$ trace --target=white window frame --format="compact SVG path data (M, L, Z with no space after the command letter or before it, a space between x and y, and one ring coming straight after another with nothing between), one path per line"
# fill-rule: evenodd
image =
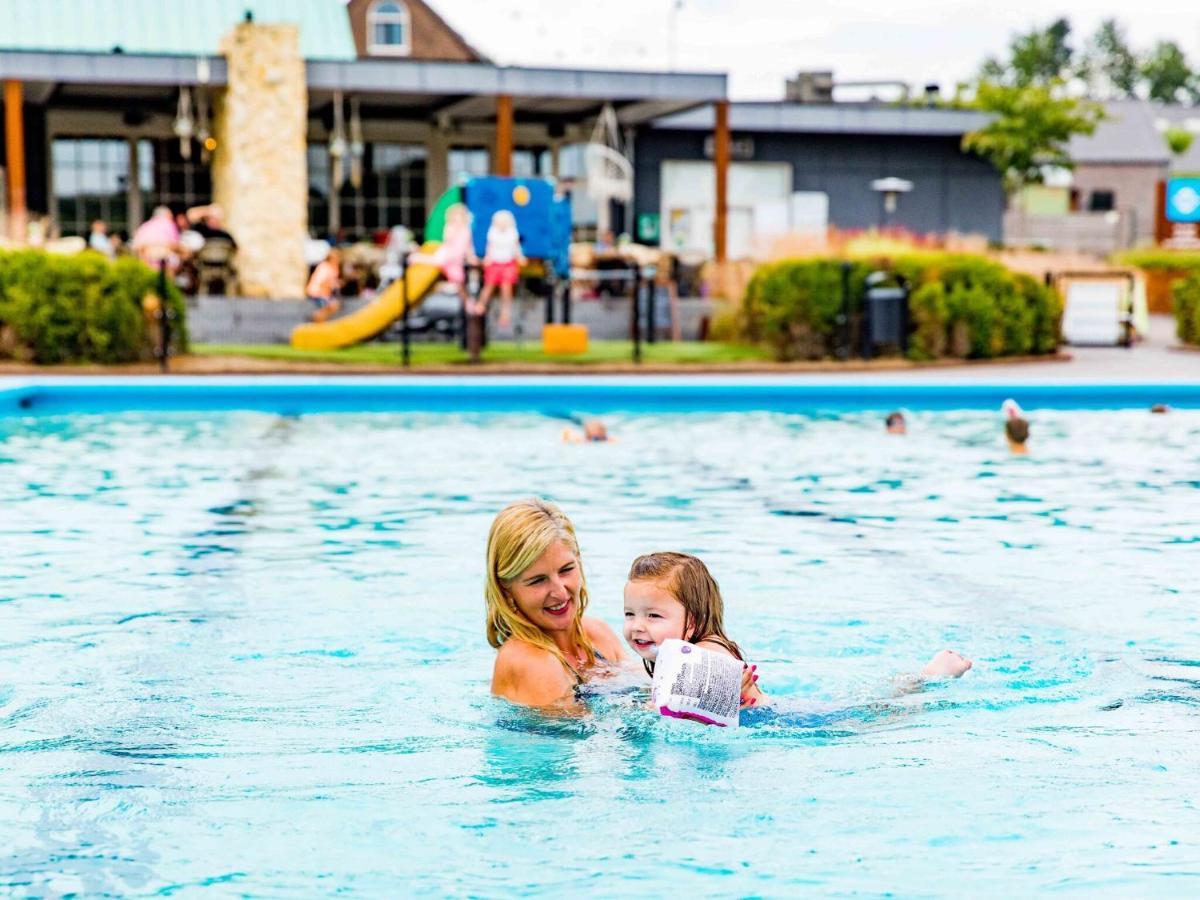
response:
M402 0L377 0L369 7L366 19L367 32L368 55L407 56L411 55L411 16L407 4ZM376 25L401 25L404 41L400 44L380 44L375 42ZM398 12L382 12L378 9L385 4L398 6Z

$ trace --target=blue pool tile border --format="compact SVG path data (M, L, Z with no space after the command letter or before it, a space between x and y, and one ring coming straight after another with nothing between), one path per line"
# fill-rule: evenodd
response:
M579 377L515 377L363 379L231 378L53 379L0 383L0 417L131 411L259 411L285 414L394 411L411 412L715 412L760 411L802 413L821 410L948 409L995 409L1010 396L1029 409L1112 409L1148 407L1161 402L1178 408L1200 408L1200 384L1175 383L1159 384L969 384L702 377L670 378Z

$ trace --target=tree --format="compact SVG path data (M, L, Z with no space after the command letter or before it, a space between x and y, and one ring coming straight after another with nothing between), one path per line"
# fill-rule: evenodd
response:
M1091 101L1065 96L1062 81L1045 84L1012 85L983 80L977 84L974 106L995 116L985 128L965 134L962 143L963 150L977 153L990 161L1002 175L1006 192L1011 195L1025 185L1042 183L1047 167L1074 168L1066 146L1073 135L1091 135L1104 115L1102 107Z
M1174 126L1167 129L1164 133L1164 138L1169 148L1174 155L1183 155L1191 147L1196 135L1184 127Z
M1179 46L1174 41L1159 41L1142 64L1141 73L1146 82L1148 97L1166 103L1178 103L1184 93L1194 96L1193 92L1197 89L1196 78Z
M1114 18L1103 22L1089 41L1081 62L1078 74L1089 86L1089 96L1098 94L1107 98L1135 98L1141 74L1138 58L1128 44L1124 30ZM1101 82L1101 89L1097 90L1097 81Z
M1073 51L1067 42L1071 31L1068 20L1060 18L1043 30L1034 29L1027 33L1014 35L1009 44L1009 58L1006 62L989 57L980 67L980 80L1019 87L1033 85L1048 85L1061 79L1069 72Z

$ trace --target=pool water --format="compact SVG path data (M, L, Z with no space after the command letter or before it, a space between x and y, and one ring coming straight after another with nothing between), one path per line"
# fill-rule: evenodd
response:
M1200 768L1200 411L1035 411L1030 458L1008 457L993 412L912 413L908 437L886 437L877 413L610 415L618 444L581 446L559 442L560 421L533 414L104 413L0 418L0 893L22 895L563 895L794 895L801 892L1018 895L1061 888L1081 894L1195 896L1200 890L1197 772ZM730 732L656 717L639 704L647 681L635 673L595 690L589 716L548 718L491 699L482 609L483 549L489 521L507 501L536 493L561 503L579 529L595 615L620 628L622 577L635 554L662 548L694 552L707 561L726 595L728 630L755 661L776 707ZM890 684L948 645L977 661L963 680L896 697Z

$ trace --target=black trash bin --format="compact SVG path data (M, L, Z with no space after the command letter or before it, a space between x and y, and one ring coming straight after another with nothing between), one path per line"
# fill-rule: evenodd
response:
M867 277L860 334L861 344L861 354L864 359L871 359L879 347L895 346L904 354L908 348L909 312L909 284L903 277L895 273L878 270Z

